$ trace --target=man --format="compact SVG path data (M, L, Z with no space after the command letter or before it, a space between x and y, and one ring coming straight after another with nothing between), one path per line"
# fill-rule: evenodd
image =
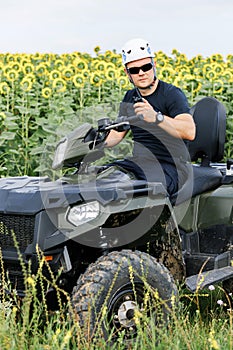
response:
M122 161L118 161L114 163L134 173L138 179L144 179L148 181L153 181L162 182L170 195L176 193L186 180L188 176L188 152L185 143L195 138L195 125L189 110L188 102L184 94L179 88L160 80L156 76L155 63L153 59L152 50L149 43L142 39L134 39L127 42L122 49L122 58L126 73L134 88L126 93L120 107L120 116L142 115L142 119L134 123L131 127L134 143L133 156ZM106 141L106 147L112 147L118 144L125 136L127 131L119 131L112 130L109 135ZM141 101L137 102L137 97L141 97Z

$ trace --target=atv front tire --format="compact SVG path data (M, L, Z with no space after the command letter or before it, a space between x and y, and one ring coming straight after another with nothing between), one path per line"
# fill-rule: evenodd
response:
M143 252L127 250L121 251L115 251L99 258L95 263L90 265L84 274L80 276L72 294L72 301L74 312L81 327L92 339L96 334L104 336L106 340L111 331L117 338L122 330L126 338L136 337L138 325L145 324L145 318L151 315L157 324L166 318L170 312L173 304L172 299L178 295L177 289L173 279L168 270L151 256Z

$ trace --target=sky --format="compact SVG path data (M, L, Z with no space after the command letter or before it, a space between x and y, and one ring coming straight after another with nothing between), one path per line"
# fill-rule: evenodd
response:
M118 52L127 40L138 37L148 40L155 52L160 50L169 55L174 48L190 57L200 54L206 57L216 53L224 55L233 54L233 0L36 0L0 0L0 11L1 15L0 26L0 53L33 53L37 52L44 53L71 53L75 51L86 52L94 55L94 48L99 45L102 53L109 49Z

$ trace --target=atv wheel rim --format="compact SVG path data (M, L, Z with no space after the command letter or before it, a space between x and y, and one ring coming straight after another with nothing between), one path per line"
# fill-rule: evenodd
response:
M115 294L111 300L109 306L109 316L110 322L113 326L113 327L119 331L125 330L127 335L133 336L132 335L136 334L135 313L139 314L142 310L144 294L142 285L140 284L134 285L134 290L128 285L124 286L119 290Z

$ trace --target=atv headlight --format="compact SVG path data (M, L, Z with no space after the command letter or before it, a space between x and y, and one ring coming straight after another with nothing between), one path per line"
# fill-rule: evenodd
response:
M56 149L53 161L52 167L53 169L57 169L62 167L65 156L67 145L68 142L67 138L64 138L58 145Z
M98 215L100 211L100 206L98 202L97 201L93 201L88 203L70 208L67 213L67 217L66 217L69 222L76 226L80 226L79 225L90 221L96 218Z

